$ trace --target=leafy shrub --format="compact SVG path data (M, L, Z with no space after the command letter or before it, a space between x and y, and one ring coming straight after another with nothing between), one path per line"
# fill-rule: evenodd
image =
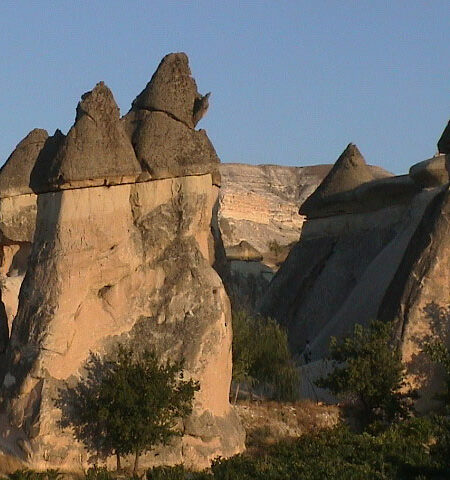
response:
M160 364L155 353L147 350L139 355L129 347L120 344L112 356L102 359L96 355L92 355L86 366L87 376L74 387L61 390L58 402L63 412L63 426L72 425L76 436L89 450L106 455L116 454L118 467L121 455L135 453L134 473L138 468L139 455L158 444L167 445L173 436L183 434L174 428L179 417L187 416L191 412L194 393L199 387L197 382L182 380L182 362Z
M399 350L391 344L392 328L391 324L379 321L373 321L366 329L360 325L355 325L352 336L348 336L339 343L333 336L330 346L330 356L334 365L333 371L327 376L317 380L316 384L320 387L330 389L334 394L349 397L361 408L363 425L367 425L375 421L390 422L394 420L407 417L409 411L411 407L409 402L412 392L402 393L406 385L404 379L405 369L402 363Z
M89 468L85 473L85 480L115 480L116 477L114 475L111 471L108 471L106 467L101 467L96 466Z
M30 469L24 468L26 469L20 469L8 475L8 478L12 480L59 480L64 476L59 470L55 469L48 469L43 472L38 472Z
M273 391L273 397L278 400L293 401L298 399L299 377L289 349L286 332L282 328L275 320L250 315L244 310L233 312L233 379L237 384L244 383L251 388L256 384L265 384L271 387Z

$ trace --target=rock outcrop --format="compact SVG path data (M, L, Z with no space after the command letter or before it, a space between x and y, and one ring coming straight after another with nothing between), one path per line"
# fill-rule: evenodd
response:
M446 154L444 155L450 154L450 121L449 121L440 138L437 145L439 154Z
M0 220L2 259L2 302L5 312L0 309L0 344L3 348L1 370L0 450L23 460L30 467L40 469L55 468L77 472L88 465L89 455L68 430L60 428L61 412L54 402L62 389L83 377L83 367L91 352L105 353L120 340L139 350L147 346L156 350L161 359L185 360L185 376L200 381L192 415L182 423L183 437L143 458L142 466L182 462L193 468L205 467L215 457L232 455L244 449L244 434L238 418L228 401L231 374L231 308L221 280L214 270L214 244L211 232L211 217L218 193L218 158L204 131L194 131L194 102L199 96L184 53L166 56L144 91L136 98L129 113L121 119L112 94L102 82L81 97L74 125L65 138L59 131L51 138L43 131L34 131L21 142L0 173Z
M297 351L303 350L306 340L310 341L314 360L319 361L327 356L330 337L348 334L355 323L366 324L372 319L379 318L396 322L403 357L407 363L411 381L422 391L422 401L417 405L422 409L428 408L432 402L433 391L425 384L425 376L414 372L424 335L432 333L427 313L433 304L446 310L450 306L448 188L448 179L441 159L413 167L411 176L371 179L364 162L354 146L349 145L321 185L301 207L300 212L309 215L303 226L300 241L296 244L272 281L259 306L262 313L276 318L287 327L292 347ZM324 370L319 367L307 369L309 373Z
M222 185L219 197L218 224L225 248L231 272L225 283L233 299L239 303L251 308L260 300L273 276L287 256L292 246L299 239L305 217L298 214L298 208L315 190L330 171L333 165L322 165L302 167L290 167L270 165L221 164L220 169L222 180ZM389 173L378 167L363 165L369 178L381 179L389 177ZM255 256L250 259L245 253L239 257L240 242L245 242L258 251L261 258L257 260ZM370 200L370 192L365 196Z

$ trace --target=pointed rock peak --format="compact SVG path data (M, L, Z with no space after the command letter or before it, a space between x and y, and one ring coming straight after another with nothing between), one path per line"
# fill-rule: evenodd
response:
M114 120L119 119L120 113L111 91L104 82L99 82L92 90L83 94L77 107L75 123L85 115L89 117L94 121L104 121L110 119Z
M195 81L191 74L187 55L184 53L172 53L165 56L160 63L156 71L145 88L136 98L132 104L132 109L143 109L153 111L162 111L193 128L198 120L198 106L201 99L206 97L205 101L201 103L207 106L208 95L204 97L198 93L197 86Z
M335 163L335 167L354 168L359 166L366 165L364 158L356 145L350 142L346 148Z
M0 171L0 197L4 197L18 195L28 193L33 193L29 186L30 174L41 151L49 138L46 130L40 129L34 129L22 140L18 144Z
M449 121L440 138L437 145L438 147L438 152L441 154L450 154L450 121Z
M322 197L341 192L353 189L363 183L373 180L374 176L370 170L363 157L356 145L350 143L339 157L335 164L313 195L320 193Z
M126 135L120 120L119 109L110 90L104 83L100 82L90 91L82 95L81 100L78 104L75 123L65 138L60 131L55 133L56 140L63 139L62 145L58 150L50 171L49 185L53 188L69 188L74 185L81 186L122 183L124 181L132 181L142 172L130 141Z
M356 145L350 143L339 157L331 170L311 196L304 202L300 209L300 213L309 216L317 213L328 198L335 194L351 190L364 183L374 180L375 177L370 168L366 163L362 155Z

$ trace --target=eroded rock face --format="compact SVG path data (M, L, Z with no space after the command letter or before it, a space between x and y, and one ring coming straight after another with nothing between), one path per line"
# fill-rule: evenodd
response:
M448 191L448 183L442 179L432 188L422 188L416 177L401 176L369 181L326 197L314 193L307 209L312 215L303 225L300 240L293 248L263 296L259 306L261 313L276 318L287 327L293 351L301 352L309 339L311 346L313 360L320 363L313 368L305 368L309 377L314 371L324 373L320 361L327 356L330 339L350 333L355 323L366 325L373 319L379 318L396 323L398 331L398 339L411 381L421 392L422 399L417 405L422 411L432 406L433 390L436 386L435 373L428 362L427 375L417 367L425 365L421 351L425 337L437 333L432 327L439 324L449 342L448 327L450 321L447 314L450 303ZM442 165L437 169L429 168L442 176ZM356 167L352 163L348 169L360 168L358 161ZM323 183L328 184L333 169ZM337 214L330 215L334 207ZM337 199L335 206L330 199ZM428 168L426 163L420 169Z
M2 400L0 449L21 458L32 468L45 469L53 467L74 471L88 466L89 454L74 440L70 430L62 430L58 423L61 413L54 403L60 389L83 377L83 366L91 352L106 353L116 342L127 342L135 349L154 348L163 359L185 359L185 377L199 380L201 389L195 396L193 413L183 424L184 435L171 446L154 451L143 459L142 466L182 462L191 467L203 468L215 457L235 454L244 448L244 434L238 418L228 401L231 372L231 319L229 302L220 278L211 266L215 260L210 217L219 191L213 179L218 158L204 131L198 133L184 123L161 112L144 112L154 118L129 124L129 118L121 120L111 93L104 84L100 84L83 96L77 110L76 122L66 137L58 137L58 147L48 163L46 192L24 194L0 199L1 231L11 244L3 241L3 261L1 273L7 277L18 264L22 265L18 309L13 321L9 340L5 341L5 324L0 310L0 340L4 350L1 370ZM159 171L164 170L164 137L167 141L167 167L163 178L155 179L148 171L141 146L155 145ZM178 54L170 58L179 67L173 81L190 76L185 54ZM190 162L185 143L178 143L181 130L183 139L193 138L205 147L195 147L195 161ZM23 180L24 186L43 176L45 167L36 163ZM27 243L31 249L30 257L16 248ZM170 96L170 77L165 77ZM5 303L6 290L2 287L2 299ZM163 96L164 90L160 84L158 94Z

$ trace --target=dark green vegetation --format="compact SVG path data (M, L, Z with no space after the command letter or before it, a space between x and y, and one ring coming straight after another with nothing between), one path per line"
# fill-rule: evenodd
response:
M326 388L336 395L340 396L351 402L359 412L362 425L366 427L376 421L387 423L405 418L410 414L412 392L404 393L406 385L404 380L405 368L401 360L400 353L393 343L392 338L392 325L379 321L374 321L366 328L356 324L352 335L345 337L340 343L333 336L330 346L330 356L333 363L333 369L329 375L320 379L316 383L319 387Z
M88 450L105 457L115 454L117 458L117 466L120 470L120 457L129 454L135 454L134 472L137 472L139 456L159 444L167 445L174 436L183 434L175 428L178 418L191 414L194 392L199 389L197 382L182 380L182 362L160 364L154 352L147 350L138 355L130 348L119 345L111 356L102 359L93 353L86 366L86 378L73 387L61 391L59 401L63 413L62 426L72 426L77 439L83 442Z
M250 390L256 386L265 386L269 396L276 400L293 401L298 398L299 375L291 355L285 330L274 320L251 315L243 309L233 312L233 379L236 385L236 398L239 392L240 385L244 384Z
M264 455L254 457L239 455L227 460L218 459L213 464L211 470L202 472L189 472L181 466L169 467L158 467L148 470L145 477L149 480L322 480L405 480L448 479L450 474L448 459L439 447L439 427L428 419L411 419L390 427L380 435L357 434L342 426L333 429L305 435L293 441L279 443L267 449ZM112 480L116 475L101 468L88 470L85 480ZM13 480L36 480L31 477L17 477Z

